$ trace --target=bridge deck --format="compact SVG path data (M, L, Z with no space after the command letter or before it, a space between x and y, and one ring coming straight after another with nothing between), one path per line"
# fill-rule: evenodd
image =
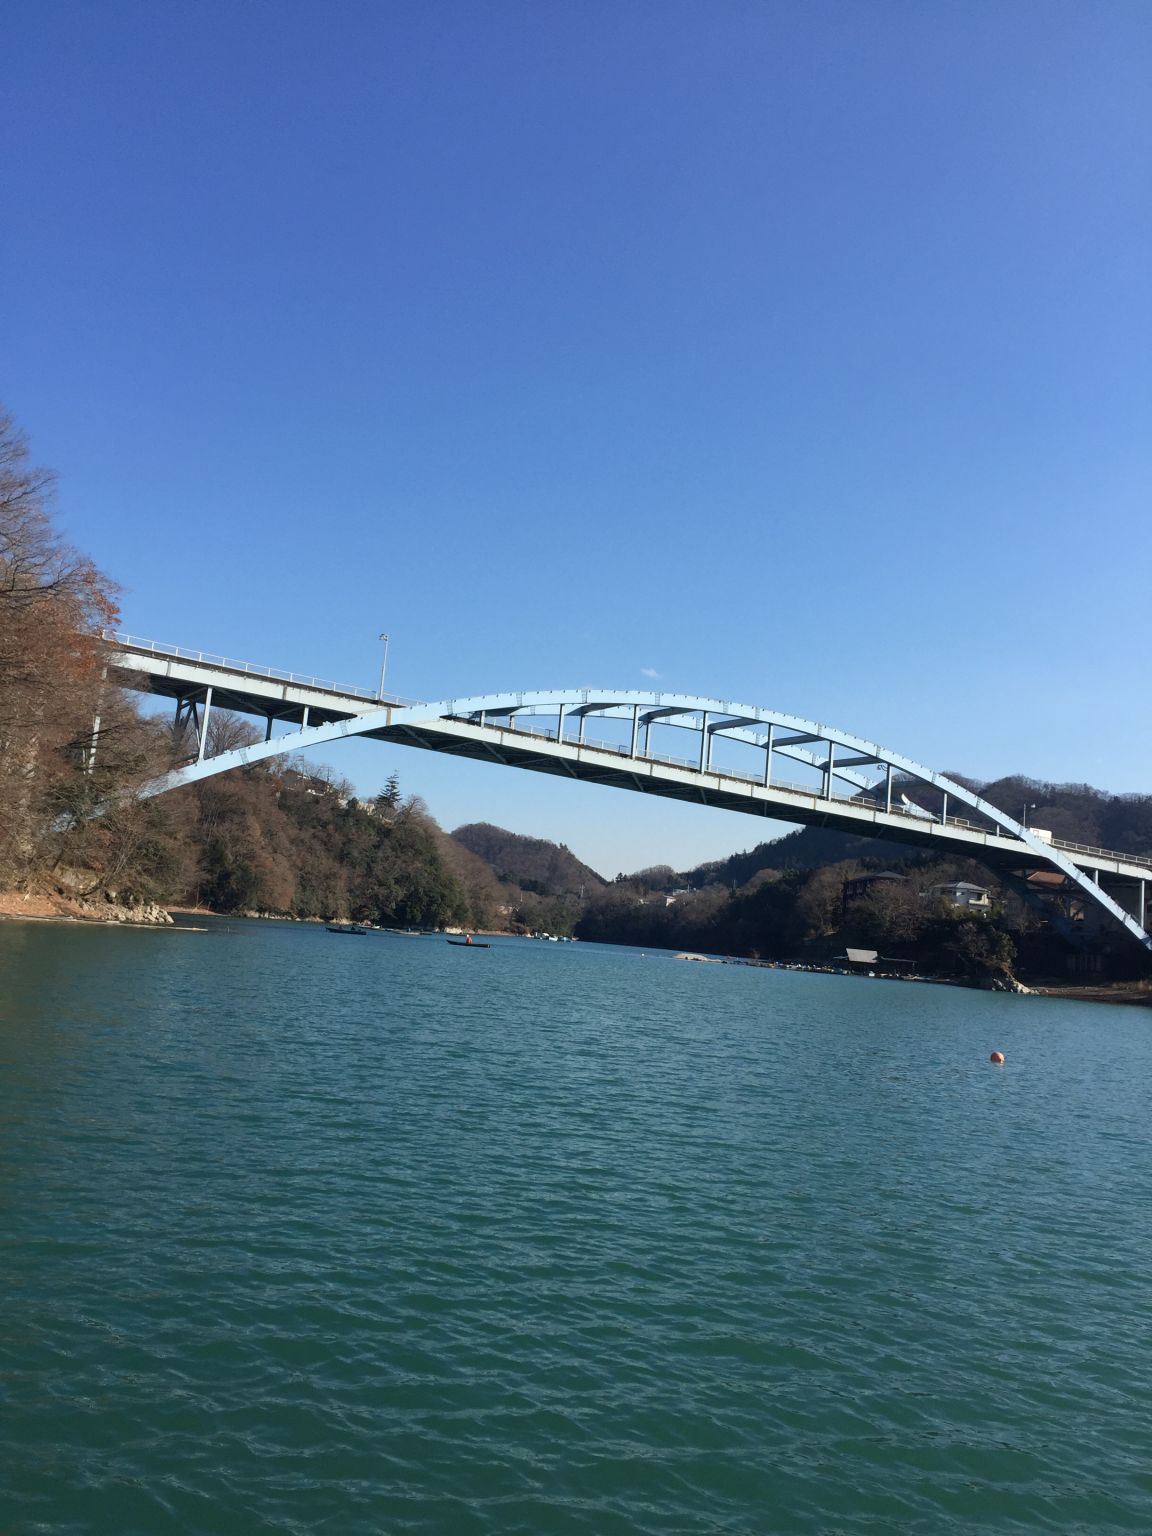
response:
M116 642L109 652L109 663L127 686L140 688L146 678L150 694L181 700L200 697L211 686L216 707L299 725L308 722L316 724L345 719L379 708L382 703L409 703L387 695L383 700L367 690L353 689L291 674L276 674L269 669L247 668L244 663L216 659L197 660L194 653L178 654L175 648L154 647Z
M749 776L712 770L702 773L688 760L638 753L606 743L565 743L531 729L483 726L455 718L447 732L440 722L406 722L401 714L392 726L373 735L445 753L630 789L744 812L755 811L767 818L832 828L946 852L964 853L999 867L1042 869L1047 861L1017 839L951 816L944 823L894 807L889 811L862 803L858 797L820 794L805 786L776 782L767 787ZM1152 867L1128 854L1053 841L1053 845L1068 853L1079 867L1128 879L1152 881Z

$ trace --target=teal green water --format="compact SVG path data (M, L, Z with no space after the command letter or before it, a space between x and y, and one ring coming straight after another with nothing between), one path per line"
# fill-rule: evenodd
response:
M1147 1532L1152 1529L1152 1156L1149 1146L1150 1013L910 985L679 963L629 950L508 942L474 954L431 940L339 937L287 925L223 924L206 933L148 933L0 924L1 1532L123 1536L400 1533L703 1536L707 1533Z

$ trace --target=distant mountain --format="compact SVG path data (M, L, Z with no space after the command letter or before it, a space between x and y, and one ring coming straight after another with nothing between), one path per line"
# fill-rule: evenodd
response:
M1018 821L1026 812L1029 825L1048 829L1059 839L1136 854L1152 855L1152 795L1139 793L1111 794L1086 784L1056 784L1014 774L982 784L952 776L978 792L982 797Z
M459 827L450 835L454 840L489 866L497 880L538 896L590 895L606 883L598 873L576 858L565 845L521 835L487 823L473 823Z

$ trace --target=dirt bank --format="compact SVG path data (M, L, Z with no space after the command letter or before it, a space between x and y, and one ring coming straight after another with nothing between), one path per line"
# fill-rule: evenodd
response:
M1152 990L1147 983L1139 982L1129 983L1117 982L1103 985L1044 986L1038 985L1031 989L1035 995L1080 1001L1152 1007Z
M0 892L0 918L48 918L57 917L61 915L56 905L42 894L30 893Z
M172 925L172 918L165 909L154 903L119 902L114 893L107 892L88 898L58 889L42 890L26 892L0 892L0 920L30 920L105 923L154 927Z

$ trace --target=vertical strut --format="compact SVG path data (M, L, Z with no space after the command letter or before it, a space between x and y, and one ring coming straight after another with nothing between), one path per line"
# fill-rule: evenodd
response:
M87 758L86 771L90 775L94 770L99 736L101 725L101 712L103 704L103 698L108 668L106 663L102 668L97 699L97 706L93 722L90 747Z
M775 726L770 723L768 730L766 744L763 784L767 788L771 783L772 760Z
M198 763L203 760L207 744L207 736L213 691L212 687L208 686L205 692L202 717L199 722L199 734L197 758Z

